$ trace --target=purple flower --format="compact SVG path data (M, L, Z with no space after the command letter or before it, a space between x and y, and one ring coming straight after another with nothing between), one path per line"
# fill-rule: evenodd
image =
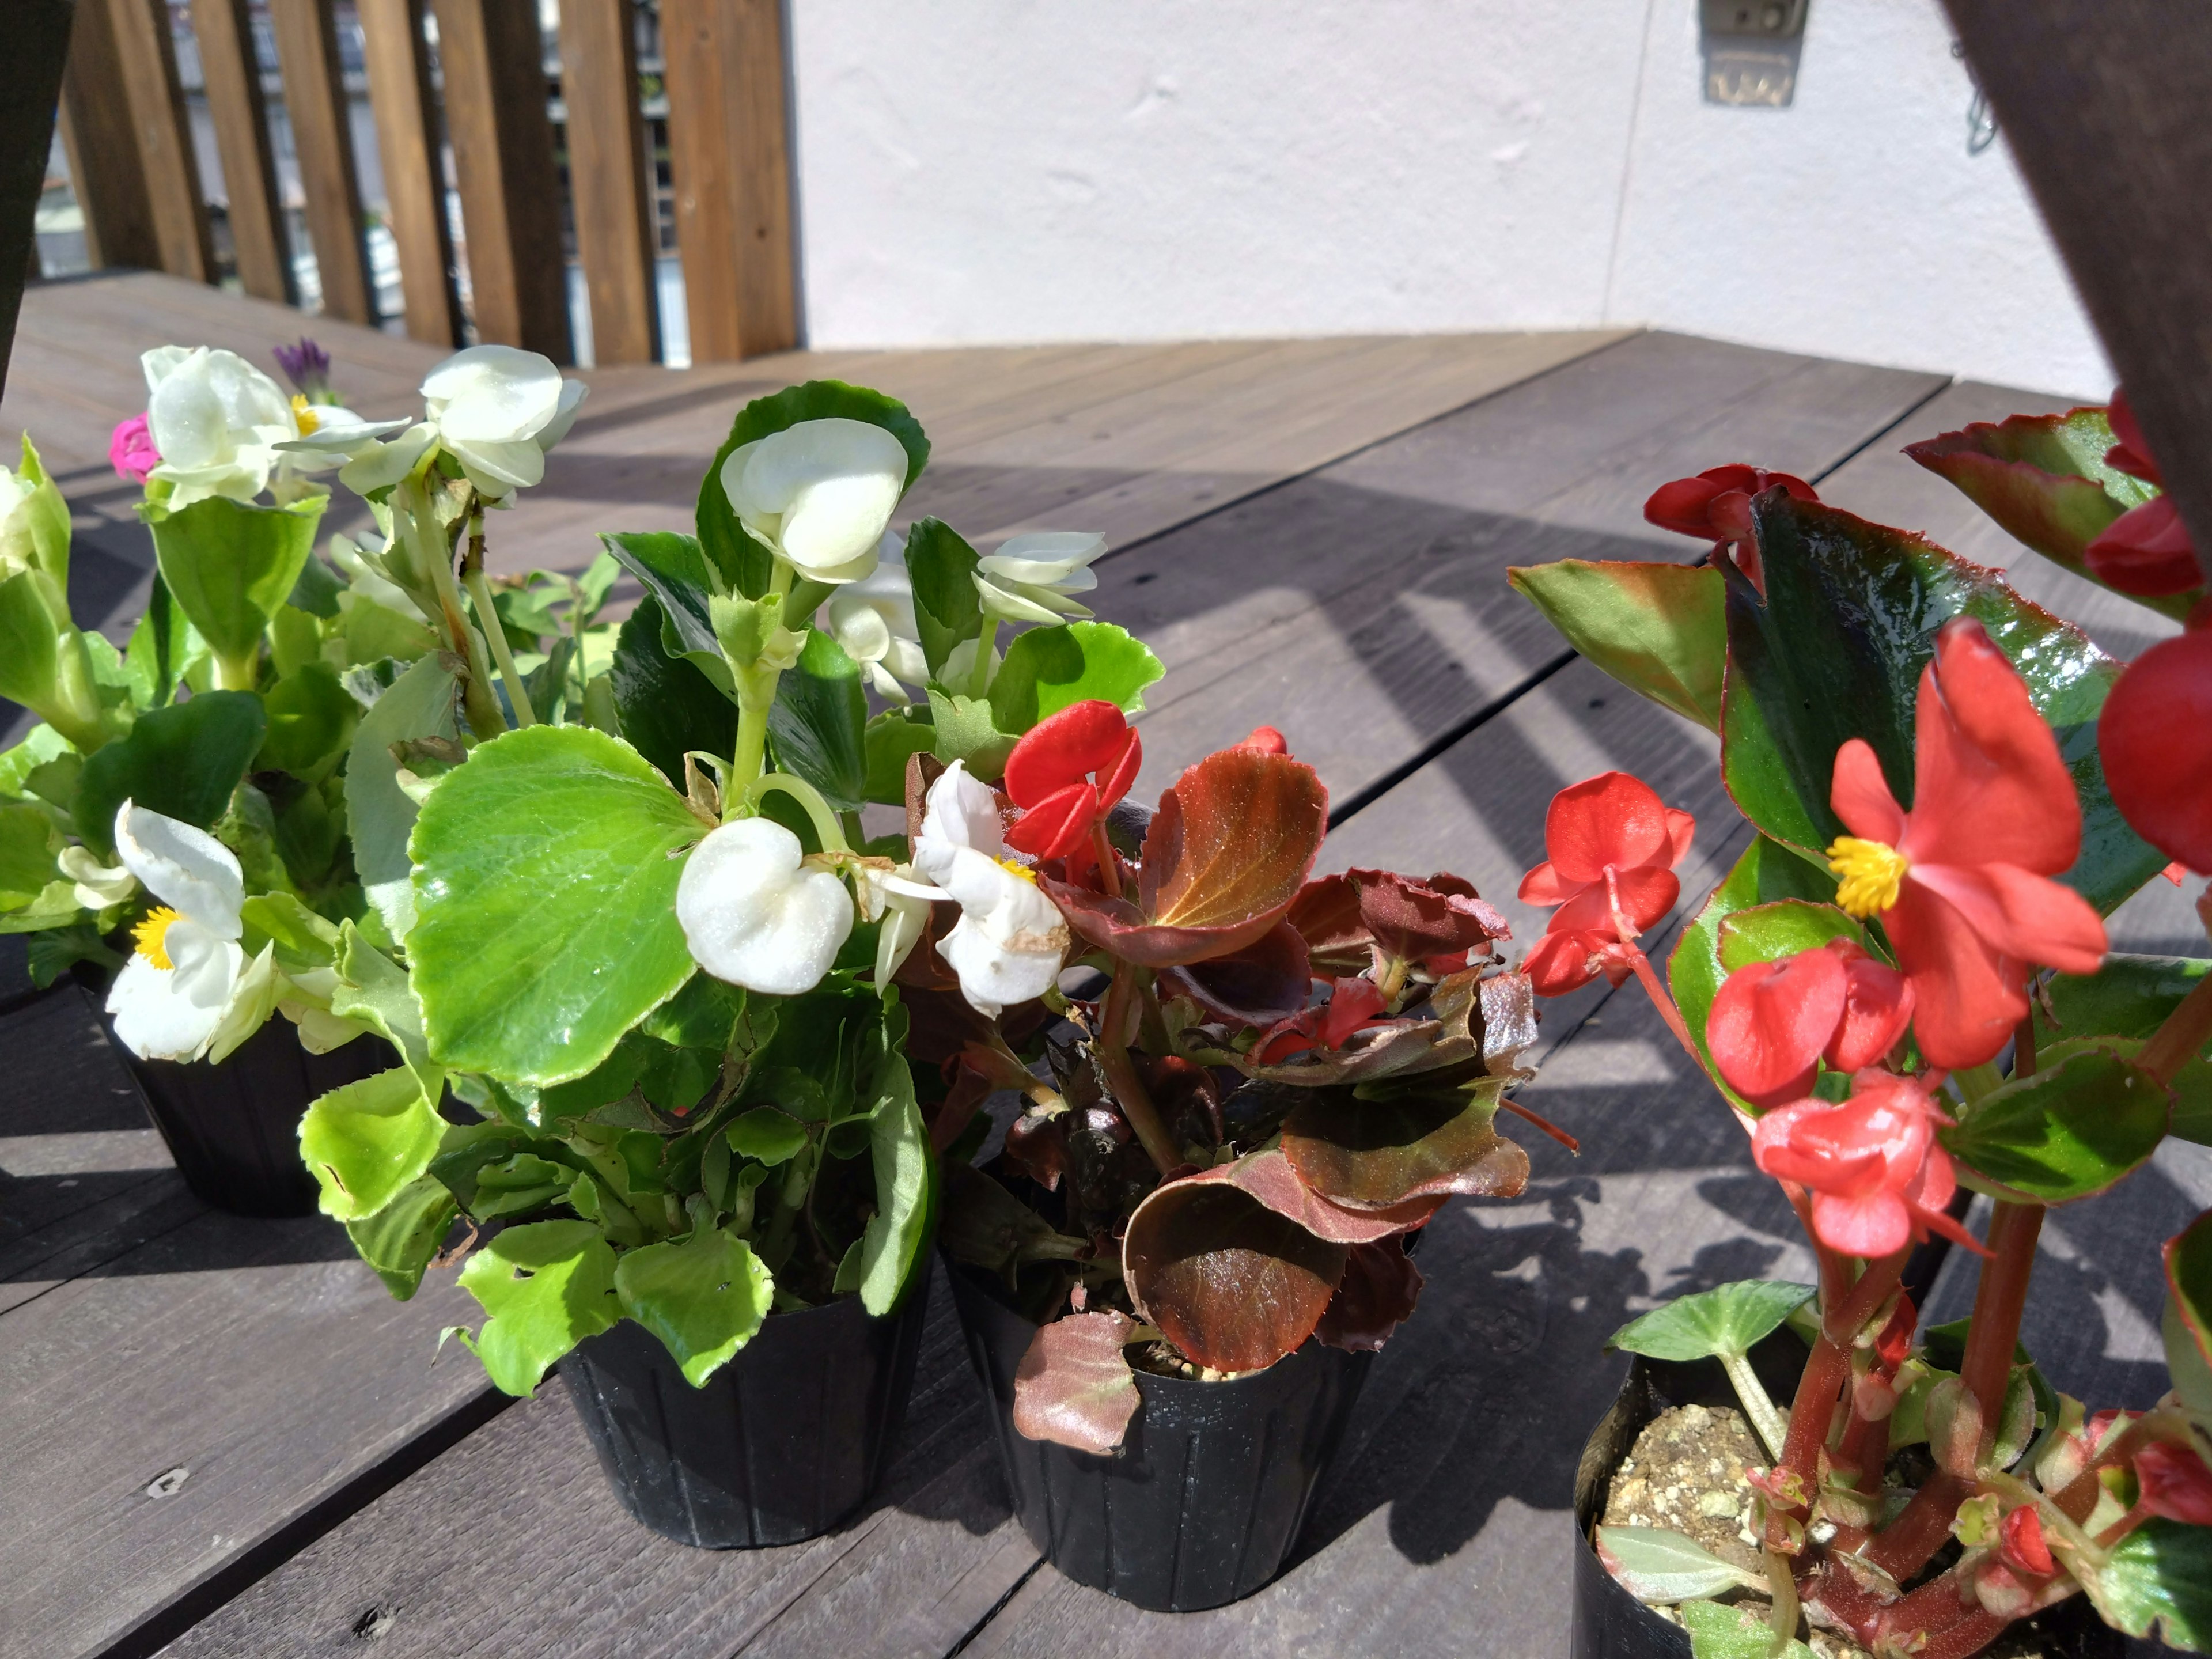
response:
M118 423L112 436L109 459L118 476L143 485L151 471L162 459L151 438L147 414L143 412Z
M295 346L277 345L272 352L282 370L300 392L313 401L321 401L330 390L329 374L331 362L327 353L313 339L303 336Z

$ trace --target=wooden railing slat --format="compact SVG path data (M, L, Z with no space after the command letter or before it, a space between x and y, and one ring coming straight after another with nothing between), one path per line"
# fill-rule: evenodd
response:
M279 303L296 303L296 294L247 0L192 0L191 18L228 197L228 218L238 273L246 293Z
M462 338L462 314L453 273L453 252L447 219L435 100L423 27L425 0L356 0L386 196L388 221L398 252L406 331L411 337L434 344L458 345Z
M651 362L659 356L659 317L653 283L654 236L647 179L646 129L639 103L634 0L562 0L560 15L562 90L567 110L566 137L578 252L590 301L593 358L598 365Z
M537 350L564 364L572 358L557 178L553 155L537 0L436 0L445 112L461 198L473 316L480 338Z
M83 214L88 258L94 268L121 265L159 270L160 254L143 162L126 101L119 94L122 75L112 14L103 0L86 0L76 7L64 80L61 125L75 194Z
M305 202L305 213L319 273L325 313L346 320L373 324L377 318L366 249L364 219L354 159L332 0L276 0L270 12Z
M730 361L794 346L798 335L791 206L782 15L778 0L663 0L661 15L670 106L670 139L693 362Z
M216 271L211 239L189 133L166 4L161 0L110 0L109 9L121 91L137 147L160 269L194 281L213 282ZM116 88L110 82L101 94L113 98ZM100 0L80 0L88 8Z

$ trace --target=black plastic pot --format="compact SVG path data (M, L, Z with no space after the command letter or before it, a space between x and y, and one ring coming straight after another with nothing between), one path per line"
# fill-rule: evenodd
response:
M905 1417L926 1315L928 1283L925 1274L900 1308L885 1319L872 1318L853 1296L805 1311L771 1314L750 1343L698 1389L691 1388L659 1339L629 1320L580 1344L559 1367L603 1468L623 1504L642 1524L677 1541L708 1548L748 1548L794 1543L826 1533L860 1507L878 1481Z
M1373 1358L1311 1342L1267 1370L1231 1382L1200 1382L1139 1373L1139 1407L1118 1456L1099 1456L1020 1436L1012 1422L1015 1372L1036 1330L985 1273L945 1260L973 1366L992 1400L1000 1449L1016 1509L1031 1543L1067 1577L1143 1607L1178 1613L1216 1607L1249 1595L1273 1577L1294 1545L1322 1477L1338 1449Z
M1692 1659L1688 1632L1638 1601L1605 1570L1592 1545L1593 1528L1603 1512L1609 1481L1644 1427L1668 1408L1691 1404L1736 1406L1736 1397L1717 1361L1673 1364L1635 1357L1614 1403L1585 1443L1575 1478L1574 1510L1577 1530L1573 1570L1571 1659ZM2040 1651L2052 1659L2124 1659L2127 1641L2100 1620L2084 1597L2076 1595L2014 1629L2033 1631ZM1771 1395L1782 1401L1791 1397L1807 1350L1788 1332L1777 1332L1753 1351L1753 1361Z
M190 1190L205 1203L234 1213L266 1218L313 1214L318 1207L318 1186L301 1158L297 1127L308 1104L326 1091L398 1066L398 1054L381 1039L364 1035L325 1054L311 1054L301 1046L296 1028L283 1017L273 1018L221 1064L140 1060L117 1040L103 1011L101 1023L117 1054L124 1060Z

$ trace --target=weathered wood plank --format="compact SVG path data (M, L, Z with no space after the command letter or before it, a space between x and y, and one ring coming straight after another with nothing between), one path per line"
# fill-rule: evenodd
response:
M170 30L168 9L163 0L108 0L118 79L88 92L121 101L127 109L139 156L160 269L194 282L212 283L216 275L212 242L192 150Z
M337 42L334 0L289 0L271 9L271 19L304 197L305 212L318 270L325 314L359 324L376 321L375 298L365 243L365 227Z
M459 344L463 337L463 319L456 283L450 226L447 222L434 98L424 26L426 0L356 0L387 204L387 220L398 249L406 331L411 338L446 348Z
M593 362L601 365L653 362L660 354L659 319L653 276L655 243L647 185L649 160L638 89L635 13L632 0L572 0L561 9L562 89L568 114L565 129L577 248L589 296Z
M154 227L152 203L127 100L116 94L123 77L112 13L103 0L90 0L75 10L64 73L60 122L75 195L83 213L88 258L94 268L118 266L160 269L161 246Z
M227 216L239 277L246 294L280 303L294 303L295 292L248 0L192 0L191 18L211 120L215 130L227 198Z

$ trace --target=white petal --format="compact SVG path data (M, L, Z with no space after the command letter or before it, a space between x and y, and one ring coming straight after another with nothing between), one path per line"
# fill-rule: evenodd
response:
M889 983L926 931L930 911L929 902L898 895L889 900L878 932L877 953L874 966L875 981L879 987Z
M280 452L292 453L322 452L350 456L375 441L407 428L411 423L406 419L367 422L344 410L317 410L319 426L313 433L279 442L274 447Z
M193 349L173 345L166 345L143 352L141 359L142 368L147 385L149 397L170 374L192 355Z
M137 890L137 880L125 867L103 865L87 848L71 844L61 852L57 861L61 872L75 884L75 896L84 908L98 910L126 899Z
M926 684L930 677L926 657L919 642L912 639L895 637L882 660L882 666L899 681L917 686Z
M232 851L204 830L125 800L118 810L113 833L118 857L130 872L163 902L218 939L236 940L242 933L240 913L244 896L241 867Z
M991 861L1003 851L1003 827L994 792L967 773L964 762L956 762L932 785L927 795L924 823L914 846L914 863L920 872L939 885L946 885L957 854L963 849L977 850Z
M1049 588L988 580L980 568L970 574L985 614L1007 621L1055 625L1064 621L1063 605ZM1076 614L1087 614L1079 605L1072 607Z
M574 380L563 379L558 403L553 417L534 437L542 450L550 450L568 435L588 391L585 383Z
M193 966L191 971L159 969L145 957L134 954L116 977L106 1002L118 1039L142 1059L191 1060L204 1054L221 1020L245 954L236 944L202 937L193 940L189 923L173 923L169 933Z
M941 672L935 677L925 677L921 684L933 678L945 686L965 694L972 681L979 640L970 639L961 641L948 653ZM1002 654L994 648L991 653L987 681L996 674L1003 661Z
M461 463L465 474L485 495L503 495L515 487L534 487L543 480L545 453L533 441L524 440L501 441L457 439L449 432L443 435L444 447Z
M213 1063L221 1063L259 1030L275 1011L279 980L273 965L273 944L264 947L259 955L240 967L210 1041L206 1057ZM242 957L242 949L234 945L225 947Z
M1046 532L1024 533L1010 538L978 562L984 570L1023 582L1054 582L1085 566L1108 550L1104 537L1092 532Z
M1006 1006L1033 1000L1054 983L1071 942L1070 933L1056 906L1032 883L971 851L960 857L947 886L963 903L963 919L939 945L939 954L960 978L963 996L980 1012L994 1016Z
M908 458L902 447L889 432L871 423L835 417L802 422L735 451L722 469L723 485L740 518L772 537L786 558L808 575L832 580L860 580L872 572L892 512L904 487Z
M879 611L868 605L846 602L844 596L853 591L848 587L832 598L827 606L830 632L839 644L855 661L872 664L880 662L891 648L892 634L889 624Z
M711 832L693 852L679 879L675 908L693 957L714 976L763 994L795 995L812 988L828 970L854 926L854 904L841 879L826 871L801 867L802 844L790 830L766 817L726 823Z
M502 442L532 439L552 421L560 407L562 381L557 368L544 356L504 345L484 344L461 350L433 369L420 389L447 445L473 441Z

